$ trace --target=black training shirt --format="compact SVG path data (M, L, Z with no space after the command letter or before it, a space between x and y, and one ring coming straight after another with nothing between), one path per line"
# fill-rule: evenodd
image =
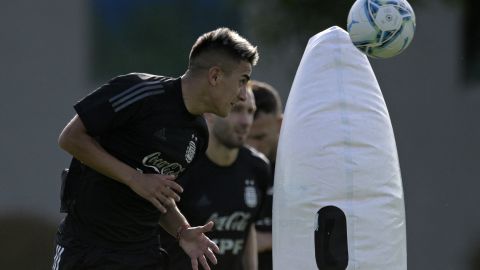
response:
M95 138L111 154L123 162L144 173L153 173L182 175L195 159L205 153L208 142L208 132L204 118L190 114L185 107L182 95L180 78L171 78L140 73L133 73L117 77L93 92L77 103L74 107L90 135ZM63 226L64 234L68 237L85 237L114 245L138 243L156 238L160 213L151 203L138 195L127 186L85 167L80 177L82 184L75 202Z

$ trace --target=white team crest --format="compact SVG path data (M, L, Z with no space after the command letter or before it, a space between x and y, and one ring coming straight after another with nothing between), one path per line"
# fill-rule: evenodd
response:
M246 179L245 182L245 186L244 197L245 203L248 207L253 208L257 206L258 202L257 194L254 183L255 183L254 180L248 179Z
M199 139L193 134L192 133L192 137L187 147L185 155L185 159L187 163L190 163L193 159L195 155L196 151L196 141Z

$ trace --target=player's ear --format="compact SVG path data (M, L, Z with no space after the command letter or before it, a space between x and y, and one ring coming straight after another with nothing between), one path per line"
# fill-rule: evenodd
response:
M208 80L210 85L212 86L216 86L221 78L222 74L221 68L218 66L212 66L208 71Z

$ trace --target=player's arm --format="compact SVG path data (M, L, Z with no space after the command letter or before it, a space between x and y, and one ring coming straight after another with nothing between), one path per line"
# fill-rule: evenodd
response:
M258 268L257 246L256 234L255 225L251 224L247 238L242 259L244 267L245 270L257 270Z
M198 264L202 265L203 269L210 270L207 260L207 257L213 264L217 264L217 260L213 252L219 253L219 247L205 235L206 232L211 231L214 225L212 221L202 226L195 227L191 227L186 219L173 202L173 206L168 209L167 213L161 216L160 220L160 224L165 230L179 241L179 245L190 258L193 270L198 270Z
M273 190L273 186L269 185L269 181L268 180L272 178L272 173L270 165L266 164L264 171L263 169L262 177L259 178L263 184L261 189L263 194L261 207L258 215L256 227L256 231L257 235L256 239L257 243L257 251L262 252L272 250L272 234L271 230L272 204L272 194L267 191L269 190Z
M271 250L272 248L272 233L270 232L256 231L257 243L257 248L258 252L262 252Z
M143 174L119 160L107 152L93 137L88 134L85 125L77 114L66 126L61 133L58 140L59 146L84 164L100 173L124 184L128 186L138 194L156 206L160 211L165 212L168 206L172 204L171 198L178 201L180 198L176 192L183 192L181 186L176 183L173 176L154 174Z

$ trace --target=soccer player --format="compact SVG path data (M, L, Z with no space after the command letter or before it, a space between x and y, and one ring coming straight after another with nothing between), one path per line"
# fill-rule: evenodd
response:
M244 145L250 127L253 121L255 106L252 91L247 91L247 97L245 101L238 102L226 118L221 118L210 114L206 116L209 129L211 135L208 148L205 156L201 157L191 170L178 180L184 188L182 199L177 205L192 224L202 224L213 220L216 228L207 235L219 246L218 264L211 269L222 270L233 270L238 269L257 270L257 254L254 222L258 217L265 190L270 177L270 169L267 159L260 153ZM170 263L173 269L184 270L189 269L188 258L171 237L166 237L161 240L171 257ZM183 235L179 235L181 240Z
M257 109L254 117L254 121L247 139L247 143L265 155L270 161L272 172L267 190L265 202L262 209L262 219L256 222L257 236L257 246L259 254L259 270L272 270L272 210L273 188L273 181L275 162L280 129L282 121L282 103L279 95L276 89L267 83L256 81L251 81L251 85L255 99Z
M208 132L203 113L209 112L223 117L227 116L237 102L246 100L246 86L258 57L257 49L235 32L227 28L220 28L200 36L192 47L189 58L189 65L184 75L176 78L140 73L133 73L116 77L81 100L74 107L77 113L64 129L59 138L59 145L73 157L62 187L62 210L68 213L58 230L53 269L167 269L167 257L161 250L158 235L159 223L169 234L182 236L178 244L189 257L193 269L198 269L199 263L205 269L210 269L207 259L216 264L215 252L219 251L217 245L203 234L213 228L212 222L196 227L190 227L186 219L177 209L174 201L178 201L183 188L174 181L188 169L207 148Z

